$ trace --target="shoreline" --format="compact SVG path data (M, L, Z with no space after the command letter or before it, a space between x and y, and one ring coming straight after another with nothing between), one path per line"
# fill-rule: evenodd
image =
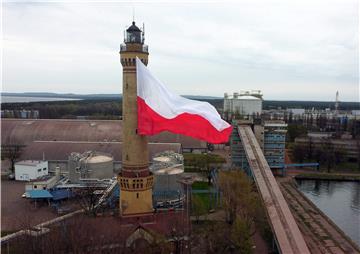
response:
M302 173L300 174L295 176L294 178L297 180L319 180L338 181L351 181L360 182L360 174L351 174L331 173Z
M285 198L288 202L289 206L293 213L297 223L304 236L309 247L314 250L314 253L359 253L360 250L358 245L338 226L300 191L298 190L296 181L290 179L290 181L281 181L280 185Z

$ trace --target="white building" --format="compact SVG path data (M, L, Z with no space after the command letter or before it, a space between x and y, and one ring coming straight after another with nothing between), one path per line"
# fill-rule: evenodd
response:
M253 114L258 115L260 115L262 111L262 95L260 91L244 91L246 92L234 93L233 96L226 94L225 92L224 96L224 111L222 111L226 114L239 114L245 116L252 116Z
M26 160L15 163L15 180L24 181L29 181L34 180L43 176L49 175L48 174L48 161L47 161Z

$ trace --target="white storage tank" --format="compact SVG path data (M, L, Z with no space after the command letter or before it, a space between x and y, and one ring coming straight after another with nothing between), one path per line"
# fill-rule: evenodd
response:
M94 155L87 158L86 159L84 163L86 164L87 172L87 178L94 179L109 179L113 177L113 158L109 156L105 155L101 155L95 154Z
M262 94L260 90L254 90L248 91L234 92L232 97L224 95L223 112L229 115L238 114L244 116L261 115L262 111Z
M150 169L154 176L154 186L153 191L154 199L155 203L161 203L165 202L172 203L176 203L176 200L183 200L183 188L179 181L183 175L184 169L183 157L181 154L175 153L171 151L166 151L155 155L153 159L151 164Z
M238 97L238 99L233 101L233 109L234 113L237 112L242 115L246 115L261 114L262 108L262 100L259 98L254 96L248 95L244 95L246 96L242 96Z
M95 152L89 151L82 154L76 153L72 153L69 157L68 168L69 166L69 178L71 182L76 183L82 180L94 179L95 180L109 179L113 177L114 173L114 161L112 156L106 154Z

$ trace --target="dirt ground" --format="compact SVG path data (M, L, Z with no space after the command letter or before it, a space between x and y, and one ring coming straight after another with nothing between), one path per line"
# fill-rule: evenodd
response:
M38 201L37 206L29 200L21 197L21 196L25 191L25 182L16 181L12 180L1 180L1 231L14 231L36 225L47 220L57 217L57 215L53 209L49 207L47 203L39 202Z

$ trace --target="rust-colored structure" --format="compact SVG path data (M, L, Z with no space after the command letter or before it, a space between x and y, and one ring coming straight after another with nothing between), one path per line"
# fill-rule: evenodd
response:
M147 66L148 60L148 47L144 43L144 33L133 23L126 31L124 42L120 48L120 58L123 69L123 139L122 170L118 177L120 189L120 216L124 217L135 216L150 214L153 212L152 192L153 182L153 175L149 172L148 147L147 136L137 135L137 92L136 69L136 56Z

